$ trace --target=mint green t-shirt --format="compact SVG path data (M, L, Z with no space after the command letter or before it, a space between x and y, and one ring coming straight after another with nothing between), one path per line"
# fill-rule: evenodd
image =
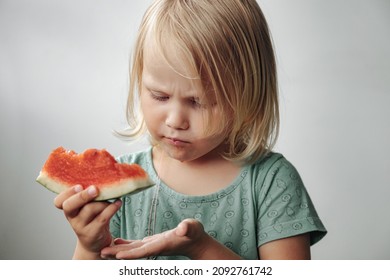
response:
M311 236L311 244L316 243L326 234L326 230L319 217L296 169L280 153L271 153L255 164L243 166L240 174L230 185L215 193L203 196L189 196L175 192L161 181L157 199L153 199L156 194L156 185L140 192L122 197L123 205L111 220L110 229L113 236L131 240L141 239L153 233L159 233L176 227L183 219L190 218L199 220L208 234L238 254L245 259L258 259L258 247L266 242L310 232ZM119 157L118 162L135 163L140 165L146 170L153 181L158 183L158 178L152 162L151 147L144 151ZM187 259L181 256L160 256L159 259Z

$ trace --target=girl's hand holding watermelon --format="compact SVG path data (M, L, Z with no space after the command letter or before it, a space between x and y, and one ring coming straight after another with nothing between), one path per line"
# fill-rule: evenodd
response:
M198 221L194 219L185 219L176 228L162 233L147 237L141 240L133 240L115 239L113 244L109 247L103 249L101 253L103 258L132 259L146 258L161 255L167 256L174 255L184 255L192 259L240 259L240 257L208 235L204 230L202 224Z
M80 185L77 185L62 192L55 198L54 203L56 207L63 210L66 217L77 236L77 244L73 258L76 259L100 259L100 251L111 244L112 238L109 229L109 221L121 205L121 201L118 200L113 203L103 202L90 202L99 195L96 187L92 186L85 189Z

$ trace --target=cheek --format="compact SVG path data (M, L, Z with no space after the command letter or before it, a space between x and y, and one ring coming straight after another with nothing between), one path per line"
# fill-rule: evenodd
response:
M156 104L155 100L152 99L147 92L142 92L139 99L140 100L140 104L142 112L146 114L147 113L151 113L149 112L156 109Z
M147 102L148 103L145 97L141 94L140 99L140 107L143 114L145 115L148 111L146 108L148 107L148 106Z
M152 101L146 96L143 96L141 93L140 100L140 107L145 121L148 126L152 123L153 123L151 120L156 117L156 111Z

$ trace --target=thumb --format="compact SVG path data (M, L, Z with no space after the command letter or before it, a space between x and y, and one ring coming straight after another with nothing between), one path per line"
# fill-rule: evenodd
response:
M131 241L120 238L116 238L116 240L115 238L113 242L114 244L115 245L127 244L131 243Z
M192 238L196 237L202 233L204 231L203 226L200 222L194 219L185 219L177 226L176 231L176 235L183 237L186 236L190 238Z

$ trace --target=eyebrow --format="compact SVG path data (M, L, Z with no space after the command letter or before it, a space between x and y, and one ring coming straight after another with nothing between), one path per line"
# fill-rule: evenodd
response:
M162 84L157 82L158 83L155 82L151 75L145 75L150 77L145 79L145 77L143 74L142 79L142 85L149 90L169 95L171 91L170 89ZM187 90L185 96L183 97L188 98L193 98L199 100L200 100L207 96L200 90L195 89L195 87L192 87L191 90Z

